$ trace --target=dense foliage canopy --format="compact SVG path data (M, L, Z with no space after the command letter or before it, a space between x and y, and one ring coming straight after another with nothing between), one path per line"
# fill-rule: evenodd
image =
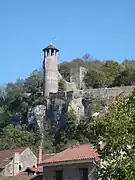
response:
M70 81L70 72L71 68L74 68L82 66L89 70L88 71L88 72L84 78L84 82L85 82L87 88L97 88L106 87L123 86L127 86L134 85L135 81L135 75L134 77L135 71L135 60L125 60L121 63L111 60L102 61L92 58L88 53L81 58L77 58L70 62L65 62L59 65L59 70L63 77L68 81Z
M135 91L134 91L127 101L123 97L119 97L117 101L113 103L112 104L109 108L107 113L103 116L96 119L95 124L95 128L96 139L97 139L94 143L96 144L99 149L100 159L101 157L101 162L99 167L100 177L104 180L109 180L111 179L116 180L121 179L126 180L130 180L134 179L135 175ZM101 149L98 145L102 142L105 146Z

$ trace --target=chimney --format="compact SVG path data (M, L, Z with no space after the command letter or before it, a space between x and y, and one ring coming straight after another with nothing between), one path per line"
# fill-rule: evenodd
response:
M19 166L18 168L20 161L20 154L17 152L15 152L13 158L13 169L12 176L15 176L19 171Z
M42 140L41 140L38 153L38 160L37 164L39 165L42 161L43 155L43 145Z

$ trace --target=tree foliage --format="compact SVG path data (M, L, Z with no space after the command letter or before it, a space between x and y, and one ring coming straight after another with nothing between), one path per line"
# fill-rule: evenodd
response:
M28 146L33 149L36 150L37 146L38 147L40 139L40 137L36 138L35 133L31 130L32 131L28 131L26 126L25 125L14 127L13 125L9 125L7 126L2 130L0 140L0 149L10 149L18 147L28 147Z
M66 91L66 85L63 79L62 78L59 82L59 86L58 91Z
M94 127L96 136L95 143L95 145L96 143L98 148L101 161L100 163L99 170L101 179L105 180L107 179L111 179L118 180L116 179L130 180L134 179L135 175L135 138L135 104L134 106L135 100L135 90L131 96L130 96L129 100L125 100L123 97L119 97L116 102L113 103L109 108L107 113L103 116L97 119L96 119ZM104 143L104 147L103 148L99 148L99 142L103 142Z
M93 88L91 87L95 88L104 87L105 83L105 74L103 72L95 71L90 71L85 75L84 80L85 83L87 88Z
M37 147L36 145L38 144L40 137L39 129L35 127L37 127L37 125L26 125L25 127L21 125L15 129L12 125L14 120L16 120L22 124L27 124L26 122L28 109L29 109L36 106L36 105L41 104L43 103L43 99L41 91L42 88L40 72L36 71L31 76L25 80L18 80L14 83L8 83L5 89L5 93L1 95L0 100L0 130L1 134L0 139L1 145L0 143L1 148L11 148L23 146L33 146ZM3 139L5 139L4 143Z
M57 133L57 137L56 150L59 151L63 150L66 147L70 144L72 143L70 142L76 141L76 130L77 126L76 119L77 121L76 116L73 110L70 110L68 114L68 116L65 128L59 128Z
M70 62L64 62L59 65L59 70L65 80L70 81L70 71L72 68L76 68L81 66L87 69L88 69L88 73L86 74L84 78L84 82L86 83L87 88L98 88L107 87L124 86L122 85L128 86L133 85L135 82L135 75L134 77L135 71L135 60L125 60L121 63L115 62L117 61L109 60L103 61L95 59L90 55L89 54L85 54L82 58L77 58Z
M112 87L114 83L113 83L116 77L117 77L120 70L120 66L118 62L112 61L105 61L105 62L102 67L102 71L104 72L105 76L105 85L104 83L105 87Z

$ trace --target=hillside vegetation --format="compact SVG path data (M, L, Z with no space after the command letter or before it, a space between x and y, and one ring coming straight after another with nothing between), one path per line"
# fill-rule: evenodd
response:
M110 106L107 113L101 117L94 119L91 117L82 117L79 124L76 124L76 117L72 109L68 114L68 119L66 129L59 129L56 134L56 129L50 120L45 120L47 127L44 131L45 138L44 141L44 147L46 152L57 152L67 147L72 144L78 143L93 143L98 149L99 145L99 141L105 142L105 146L102 151L99 148L99 152L102 160L108 162L105 166L105 163L99 170L103 179L121 179L129 180L134 179L135 175L134 173L135 165L135 111L135 93L134 91L127 101L122 98L124 97L119 97L117 101ZM9 82L6 87L5 91L0 91L0 149L6 149L18 147L24 147L28 146L37 152L41 136L37 124L27 124L28 109L44 103L43 98L43 91L42 72L39 70L35 70L29 77L24 80L17 79L15 83ZM87 54L82 58L78 58L70 62L65 62L59 65L59 71L65 79L69 81L70 73L70 69L74 67L82 66L88 69L88 72L84 78L85 83L88 88L92 87L93 88L134 85L135 81L135 60L124 60L121 64L112 60L102 61L93 59ZM14 127L12 121L17 118L21 120L21 125ZM59 83L59 90L64 90L63 84ZM120 151L124 152L124 157L120 156Z
M77 58L70 62L65 62L59 65L59 70L63 77L68 81L70 80L70 72L71 68L79 67L80 66L84 67L89 70L84 79L85 84L86 82L86 87L88 88L92 87L93 88L110 87L119 86L129 86L134 84L135 82L135 60L129 60L127 59L125 60L121 63L111 60L102 61L94 59L88 54L87 54L82 57L84 58Z

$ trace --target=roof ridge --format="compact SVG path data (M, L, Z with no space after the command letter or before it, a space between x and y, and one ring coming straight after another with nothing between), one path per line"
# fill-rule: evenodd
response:
M28 147L21 147L23 148L19 148L7 149L0 150L0 152L12 151L19 150L24 150Z
M80 145L75 145L73 148L73 146L66 149L56 154L55 155L44 160L43 160L41 164L54 163L59 162L76 161L80 160L93 159L98 159L98 153L92 144L84 144Z

